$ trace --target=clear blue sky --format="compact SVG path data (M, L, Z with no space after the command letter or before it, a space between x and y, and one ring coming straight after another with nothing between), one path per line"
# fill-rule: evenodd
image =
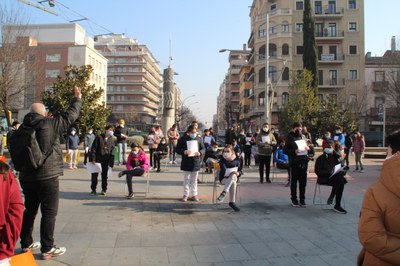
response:
M102 34L111 31L115 33L124 33L129 37L138 39L140 43L148 46L157 60L161 62L162 69L168 65L169 49L169 38L172 42L173 69L180 75L175 76L175 81L181 89L183 98L195 94L196 96L185 101L195 112L201 121L211 123L213 114L216 113L216 99L219 92L219 87L223 80L228 66L227 60L228 54L221 54L217 51L223 48L234 49L242 49L243 43L247 43L250 32L249 7L253 0L155 0L151 1L135 0L56 0L56 7L51 9L62 16L57 17L38 10L13 0L2 0L6 5L15 7L24 12L24 17L28 19L30 23L66 23L70 20L80 19L82 14L93 22L77 22L86 29L88 35ZM400 0L365 0L365 32L366 52L371 51L373 55L381 55L385 50L389 49L391 36L395 36L400 39L400 24L397 19L400 8ZM29 0L35 2L38 0Z

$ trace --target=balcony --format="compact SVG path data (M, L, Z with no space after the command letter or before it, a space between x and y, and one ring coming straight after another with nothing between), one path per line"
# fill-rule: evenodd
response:
M248 46L249 48L253 48L254 44L254 34L252 31L251 34L248 40Z
M389 82L387 81L373 81L372 84L372 90L375 92L381 92L381 93L386 91L386 90L389 86Z
M345 80L344 78L342 79L337 78L335 79L325 79L319 80L320 83L318 87L322 89L327 88L344 88L345 84Z
M327 39L331 40L340 39L344 39L344 31L332 29L326 28L322 31L316 31L315 34L316 40L327 40Z
M316 19L323 18L342 18L344 14L344 8L339 8L332 6L324 6L323 8L319 6L318 8L318 6L314 8L315 17Z
M319 60L318 63L321 64L340 64L344 63L345 57L345 55L343 54L319 54L318 59Z

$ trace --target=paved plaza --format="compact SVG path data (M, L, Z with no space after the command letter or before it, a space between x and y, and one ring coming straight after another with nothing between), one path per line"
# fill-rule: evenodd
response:
M365 159L365 173L352 172L353 166L348 175L348 182L344 192L346 215L334 213L328 205L312 204L316 178L314 173L309 174L306 196L307 208L295 208L290 205L289 188L284 186L287 180L286 174L282 172L278 173L271 184L260 184L256 166L246 170L240 185L240 197L238 201L241 211L235 214L226 203L216 206L212 204L212 174L205 175L208 184L199 184L199 195L202 200L198 203L189 202L185 203L179 201L182 195L182 173L177 165L171 166L159 173L150 172L151 187L147 198L137 194L129 200L122 197L126 192L124 179L117 178L117 171L125 168L118 165L109 181L107 196L90 196L90 177L84 168L73 170L65 170L65 174L60 180L60 206L56 224L55 244L67 247L67 254L50 261L39 261L39 250L34 251L39 265L230 265L317 265L355 265L360 246L357 235L357 225L362 198L367 188L379 175L383 159ZM326 202L330 188L321 186L322 202ZM144 190L145 184L141 177L134 185L134 190ZM34 233L34 239L39 240L38 234L40 217L37 216Z

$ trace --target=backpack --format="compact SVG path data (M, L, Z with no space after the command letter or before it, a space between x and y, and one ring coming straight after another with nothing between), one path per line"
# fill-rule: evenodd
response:
M36 131L34 128L26 126L22 124L10 137L9 141L8 139L9 150L11 157L15 170L23 172L28 172L36 170L42 166L47 158L49 154L52 150L52 148L45 154L43 154L36 137Z

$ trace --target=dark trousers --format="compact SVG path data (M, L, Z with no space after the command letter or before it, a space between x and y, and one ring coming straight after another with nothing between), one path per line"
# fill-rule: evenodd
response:
M343 196L344 186L346 182L346 180L343 173L339 173L329 178L329 180L327 182L323 183L321 183L321 185L325 185L332 186L331 194L330 194L329 198L331 198L335 197L335 201L337 206L340 206L342 197Z
M126 175L126 181L128 189L129 194L133 193L132 184L132 177L135 176L142 176L144 173L144 169L139 167L131 170L126 170L122 171L122 175Z
M349 167L349 163L350 149L346 148L345 149L345 164L348 168Z
M308 163L300 165L294 163L291 167L291 200L293 201L297 201L297 181L299 184L299 194L300 202L304 202L305 198L305 190L307 182Z
M33 242L32 234L36 215L40 206L41 213L40 232L41 252L49 252L54 245L54 231L59 202L59 183L58 177L40 182L30 182L20 181L25 199L25 211L24 209L22 228L20 237L21 239L21 247L25 248L32 244Z
M266 181L269 182L270 180L269 175L270 177L270 168L271 156L258 155L259 161L259 171L260 181L263 181L264 173L264 165L266 169Z
M107 177L108 172L109 162L107 161L105 162L101 162L102 169L101 178L101 183L102 191L106 192L107 190L108 182L108 175ZM91 189L92 191L96 191L97 186L98 182L98 173L92 173L91 178Z
M155 148L149 148L149 154L150 166L153 167L154 163L153 164L154 160L154 154L156 150Z
M166 156L164 155L154 154L154 168L158 168L156 169L160 170L161 164L161 159L162 159Z
M176 145L175 145L171 143L169 145L169 159L173 161L175 161L176 157Z
M251 153L244 153L244 162L245 166L250 166L251 162Z
M85 150L84 157L84 165L86 165L88 160L89 152L86 152Z

